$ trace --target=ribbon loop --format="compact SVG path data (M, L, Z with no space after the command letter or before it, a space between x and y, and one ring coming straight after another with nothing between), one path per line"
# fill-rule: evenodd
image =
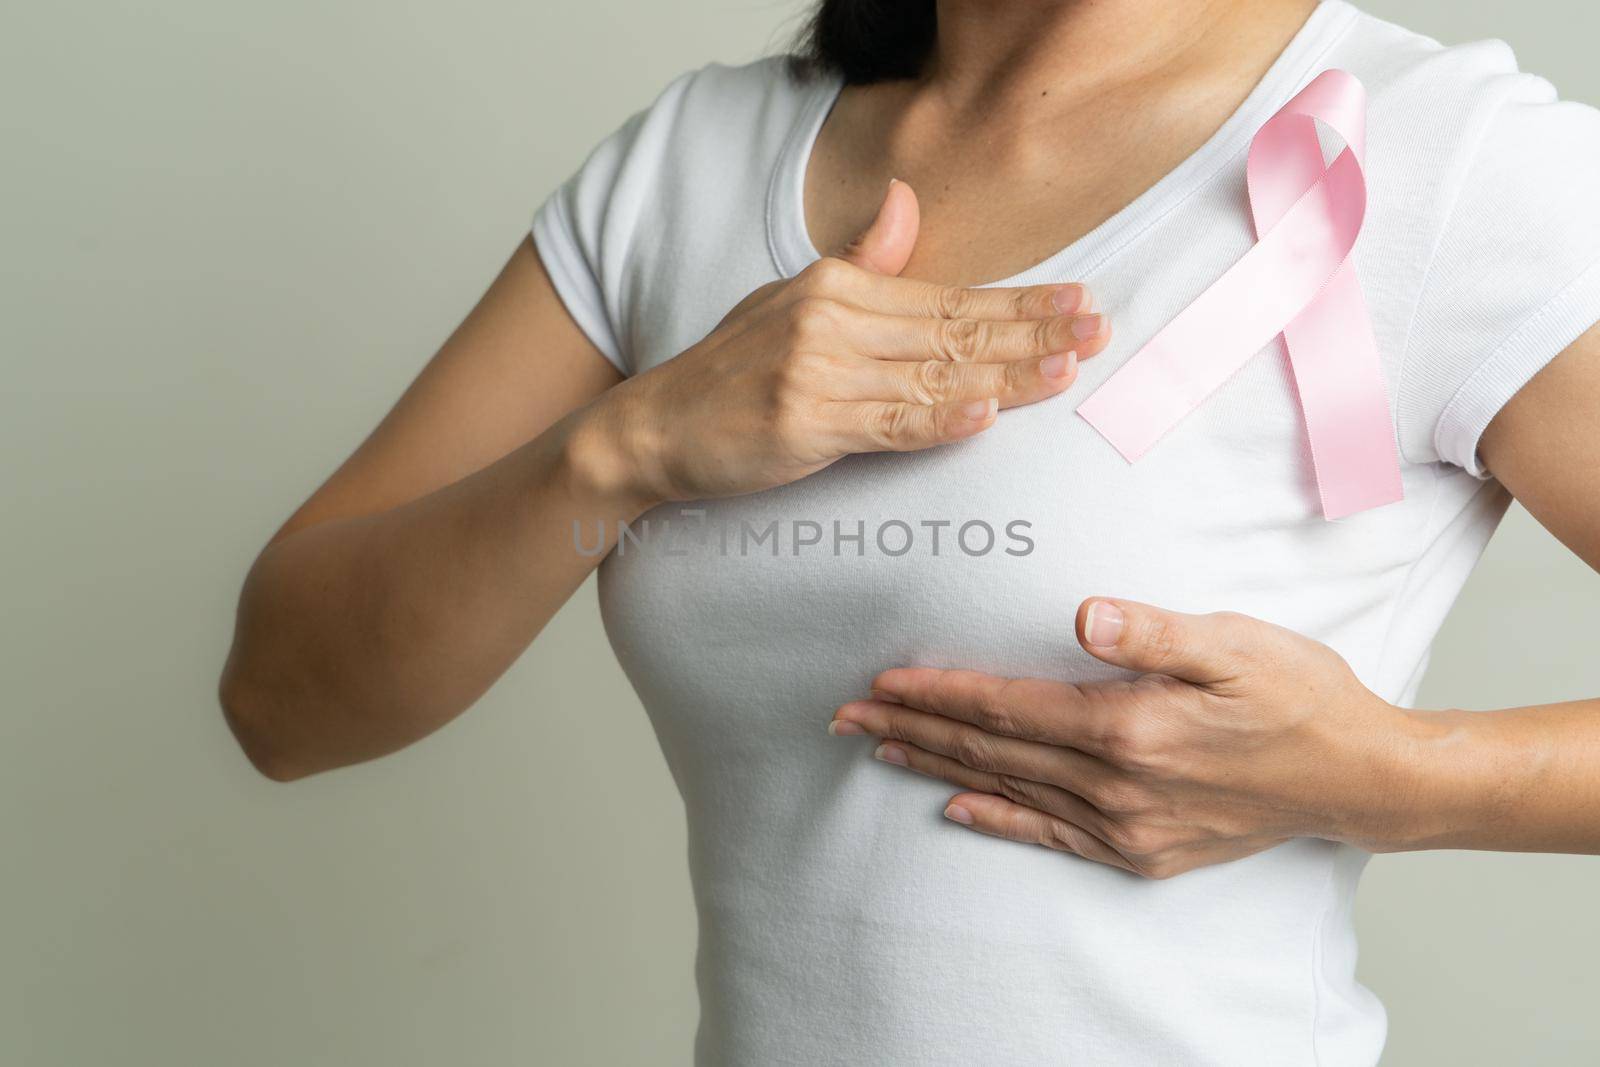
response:
M1325 70L1261 127L1249 148L1246 181L1257 242L1246 254L1154 336L1076 410L1130 462L1135 462L1277 335L1284 337L1304 419L1324 515L1332 520L1403 498L1394 432L1375 339L1351 255L1365 217L1365 93L1358 80L1343 70ZM1326 165L1317 132L1318 119L1339 135L1347 146Z

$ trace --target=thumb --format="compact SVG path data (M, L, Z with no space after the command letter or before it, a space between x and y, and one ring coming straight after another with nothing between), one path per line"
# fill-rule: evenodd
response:
M1085 650L1102 661L1143 673L1163 674L1199 684L1219 683L1237 677L1251 627L1264 625L1246 617L1227 613L1194 615L1172 612L1135 602L1092 597L1080 606L1077 622L1079 640Z
M919 227L920 213L916 196L909 185L897 179L891 179L888 189L872 223L845 246L838 256L854 265L880 274L897 275L904 269L912 253Z

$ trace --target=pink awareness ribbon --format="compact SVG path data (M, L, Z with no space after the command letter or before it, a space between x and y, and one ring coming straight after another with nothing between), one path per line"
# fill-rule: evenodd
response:
M1136 462L1164 435L1280 333L1284 338L1304 419L1324 517L1332 520L1403 498L1393 425L1369 314L1350 256L1365 217L1367 193L1364 177L1365 91L1350 73L1332 68L1321 73L1261 127L1252 141L1247 162L1247 186L1257 243L1101 385L1077 411L1130 462ZM1347 147L1326 165L1317 134L1317 119L1340 135Z

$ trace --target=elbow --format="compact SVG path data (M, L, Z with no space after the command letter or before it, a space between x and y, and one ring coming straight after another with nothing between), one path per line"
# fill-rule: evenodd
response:
M259 689L243 679L230 661L219 683L218 696L225 721L249 762L264 777L275 782L286 783L308 776L312 771L294 757L292 747L286 743L264 696Z

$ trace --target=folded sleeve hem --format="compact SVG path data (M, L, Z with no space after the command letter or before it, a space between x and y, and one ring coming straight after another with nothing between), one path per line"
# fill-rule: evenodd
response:
M1437 456L1457 465L1480 479L1492 477L1478 455L1479 440L1496 414L1544 366L1600 319L1600 261L1595 262L1515 330L1455 393L1441 414L1433 436Z
M599 283L580 251L563 201L562 190L556 190L536 213L531 228L531 236L554 288L571 316L596 348L625 376L631 375L603 304Z

